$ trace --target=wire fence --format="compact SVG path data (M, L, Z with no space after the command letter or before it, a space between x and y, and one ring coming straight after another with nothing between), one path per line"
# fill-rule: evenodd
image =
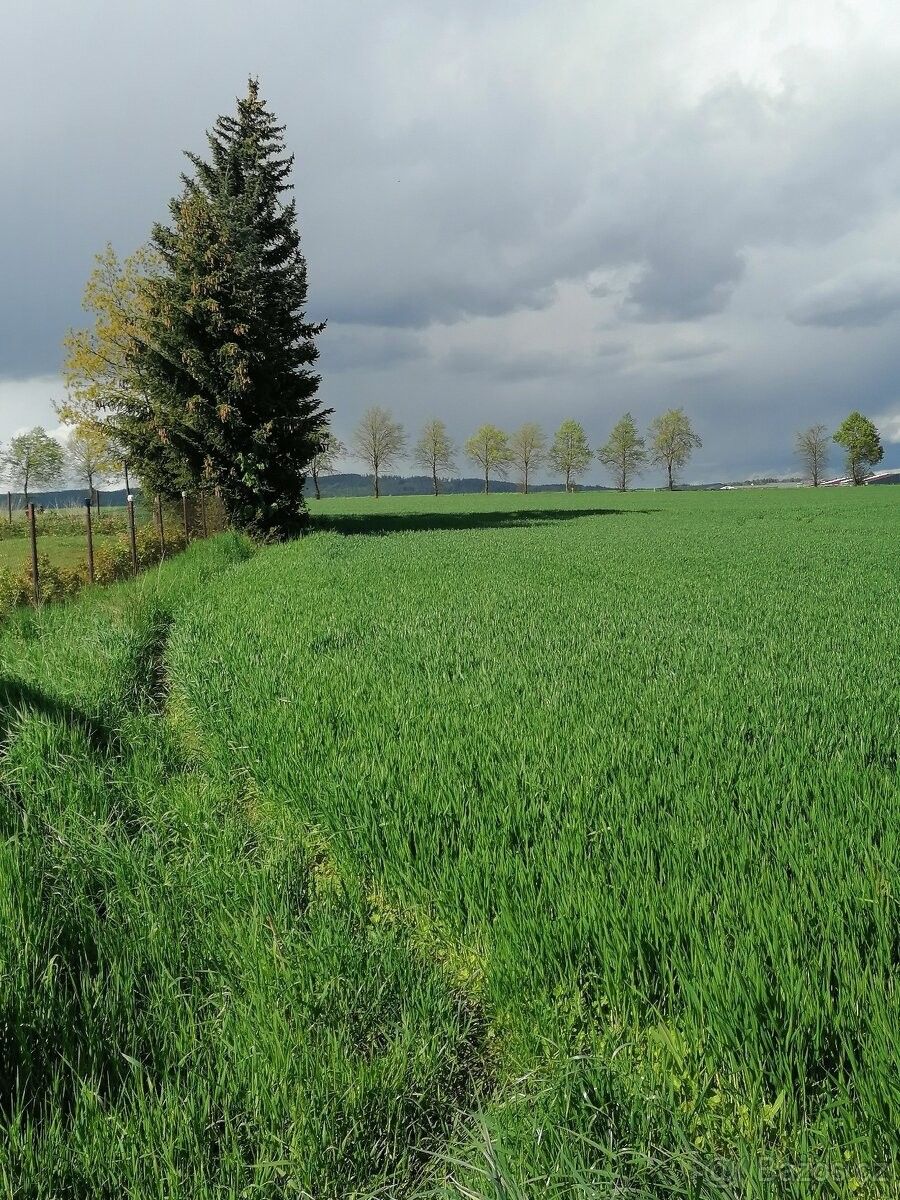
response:
M98 492L83 500L82 505L51 506L34 497L17 506L11 493L7 495L6 521L0 520L0 613L24 602L39 605L46 601L65 598L90 583L107 583L134 576L183 550L193 540L209 536L227 527L223 505L212 492L183 493L175 500L148 498L134 493L126 495L124 505L104 506Z

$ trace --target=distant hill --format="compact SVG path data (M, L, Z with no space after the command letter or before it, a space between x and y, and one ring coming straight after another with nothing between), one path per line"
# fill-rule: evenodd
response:
M37 505L42 505L48 508L64 508L83 505L88 493L88 488L72 488L49 491L33 492L29 498ZM122 507L126 505L127 492L124 488L107 491L100 489L101 507ZM25 497L20 493L11 493L13 510L25 509ZM8 502L7 495L0 494L0 508L5 510ZM136 488L132 493L140 500L140 492Z
M372 495L373 489L373 480L371 476L351 473L333 475L319 478L322 497L347 497ZM395 496L433 494L432 479L428 476L383 476L380 480L380 494ZM475 477L464 477L438 481L441 494L459 494L482 493L484 486L483 479ZM520 490L517 483L500 480L491 480L491 492L516 492ZM529 490L535 492L563 490L561 483L546 484L531 484ZM608 491L613 489L596 485L578 486L578 491ZM315 494L309 479L305 489L307 496Z

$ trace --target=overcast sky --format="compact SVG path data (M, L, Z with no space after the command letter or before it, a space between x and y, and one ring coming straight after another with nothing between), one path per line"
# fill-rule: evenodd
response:
M364 406L387 403L412 431L430 416L442 416L460 441L485 419L510 429L533 418L552 430L566 416L581 420L596 445L626 408L643 424L670 405L685 405L704 441L688 475L699 480L790 470L793 432L816 421L834 425L853 407L874 417L886 441L885 464L900 465L900 28L893 0L554 0L428 0L308 3L291 0L156 0L138 5L104 0L7 0L0 46L0 102L4 118L0 237L0 439L39 421L53 427L64 331L82 320L81 293L95 253L109 240L124 255L141 243L179 185L183 149L205 150L204 132L258 73L262 92L287 128L310 283L309 315L329 322L321 345L322 394L345 441Z

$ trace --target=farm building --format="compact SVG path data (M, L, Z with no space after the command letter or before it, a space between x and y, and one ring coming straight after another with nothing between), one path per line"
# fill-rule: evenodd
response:
M865 484L900 484L900 468L895 468L874 473L865 480ZM822 486L847 486L853 484L850 476L845 475L822 481Z

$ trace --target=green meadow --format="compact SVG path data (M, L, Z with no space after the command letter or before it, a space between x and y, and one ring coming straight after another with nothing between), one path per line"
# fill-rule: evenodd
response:
M35 516L39 555L57 568L86 571L87 559L86 523L84 507L47 508ZM30 563L30 544L26 514L19 508L13 512L11 521L7 520L5 510L0 516L0 568L15 573L24 572ZM95 509L92 518L94 549L110 545L127 535L127 519L125 509L109 507L98 514ZM149 516L141 508L137 518L141 525L148 523Z
M130 583L88 590L75 602L13 613L0 628L0 1194L11 1197L265 1197L529 1200L534 1197L893 1197L900 1194L900 980L900 488L463 496L317 502L312 534L288 545L255 550L231 534L209 539Z

